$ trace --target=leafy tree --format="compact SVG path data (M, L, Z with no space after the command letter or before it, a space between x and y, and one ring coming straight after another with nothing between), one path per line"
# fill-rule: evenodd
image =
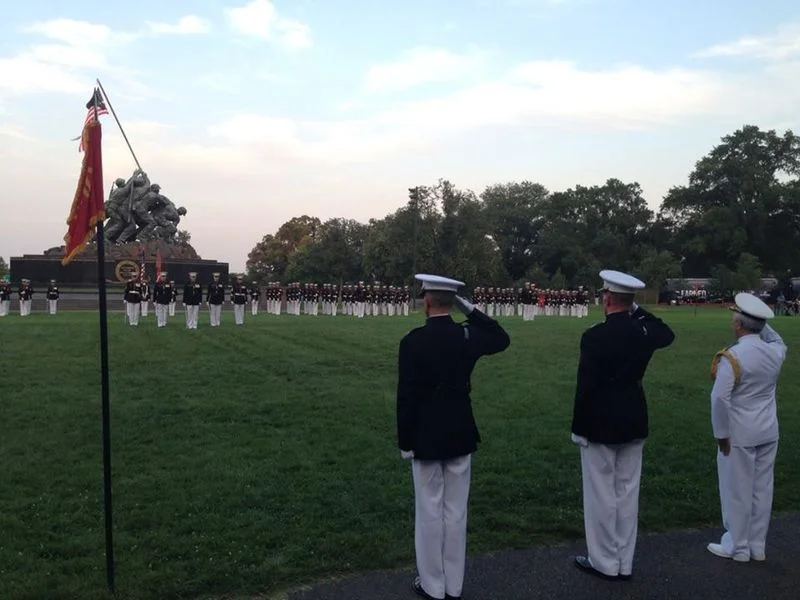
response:
M7 263L6 263L4 258L0 256L0 279L4 279L8 274L9 272L9 268Z

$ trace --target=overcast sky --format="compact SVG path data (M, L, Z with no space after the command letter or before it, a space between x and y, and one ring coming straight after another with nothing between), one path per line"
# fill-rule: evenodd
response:
M144 0L137 3L73 1L69 3L22 2L0 24L0 177L3 182L0 257L36 253L61 244L82 158L73 139L79 133L96 76L101 79L144 169L168 197L189 210L183 222L201 256L230 262L231 270L242 270L251 247L293 215L378 219L407 202L407 187L434 183L441 177L478 192L491 183L529 179L558 191L577 184L602 184L608 177L640 182L653 209L672 185L683 184L694 163L725 135L747 123L777 129L797 128L800 110L800 3L787 0L674 0L670 3L635 0L407 0L401 3L372 0L239 0ZM129 176L135 165L112 118L103 116L105 181Z

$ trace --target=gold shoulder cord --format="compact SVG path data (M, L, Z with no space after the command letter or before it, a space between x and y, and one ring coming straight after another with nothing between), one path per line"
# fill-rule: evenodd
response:
M734 388L740 383L741 375L741 370L740 365L734 354L727 349L717 352L713 357L710 371L711 379L715 381L719 363L722 357L727 358L731 365L734 375Z

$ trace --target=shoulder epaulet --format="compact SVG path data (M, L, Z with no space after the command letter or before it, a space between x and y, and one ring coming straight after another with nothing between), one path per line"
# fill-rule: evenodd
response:
M718 368L720 362L723 357L727 358L730 364L734 374L734 388L740 383L741 375L741 368L737 358L729 349L731 345L725 349L720 351L715 354L712 360L710 372L711 379L715 381Z

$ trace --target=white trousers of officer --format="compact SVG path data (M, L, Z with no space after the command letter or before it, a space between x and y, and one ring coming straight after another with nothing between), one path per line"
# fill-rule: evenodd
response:
M234 304L234 316L236 325L244 325L245 309L245 304Z
M258 312L258 307L259 301L257 300L251 300L251 314L252 316L256 316Z
M147 317L148 313L148 309L149 301L142 301L141 304L141 316L146 317Z
M128 321L131 326L137 326L139 322L140 310L141 304L138 302L126 302L126 310Z
M199 310L199 305L184 305L185 313L186 327L189 329L197 329L198 324Z
M412 470L415 493L415 543L417 568L423 589L431 596L442 598L447 594L456 597L461 596L465 569L467 532L467 511L471 471L471 454L446 461L430 461L412 460Z
M717 459L719 487L723 526L726 530L720 543L725 551L733 557L764 557L766 540L772 509L774 477L774 467L778 445L776 441L750 448L732 446L727 457L718 451Z
M220 326L221 320L221 312L222 306L220 303L219 305L209 304L208 307L209 307L210 325L214 327Z
M590 443L580 448L581 456L584 520L588 556L594 568L608 576L631 575L638 529L638 504L644 440L638 440L630 443L611 445Z
M167 326L168 310L168 305L156 302L154 305L154 309L156 317L157 325L159 328Z
M57 314L57 306L58 300L48 299L48 303L49 315L53 315Z
M20 300L20 316L26 316L30 315L31 311L31 307L32 301L30 300Z
M168 306L168 315L171 317L175 316L176 308L176 303L175 301L171 301Z
M10 310L10 304L11 304L10 300L3 300L5 301L0 301L0 317L8 315Z

